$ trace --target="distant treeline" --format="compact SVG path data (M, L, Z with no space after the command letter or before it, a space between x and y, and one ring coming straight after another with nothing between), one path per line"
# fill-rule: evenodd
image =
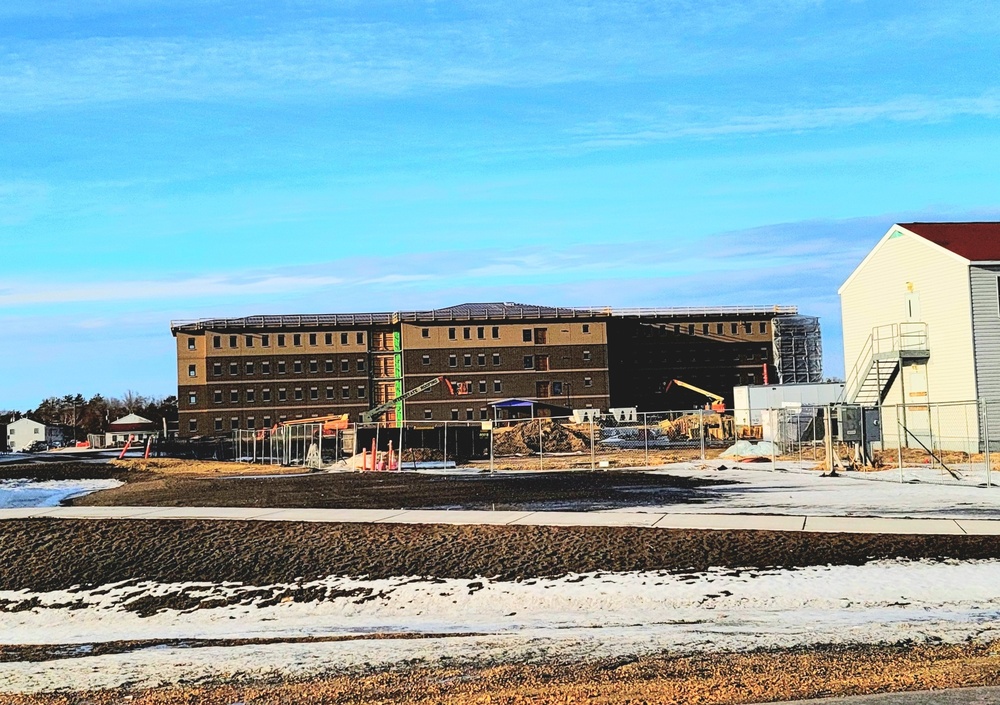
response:
M108 423L133 412L162 426L164 417L172 426L177 420L177 400L176 396L148 397L129 391L120 398L95 395L88 399L80 394L46 398L34 409L26 412L14 411L0 411L0 423L7 423L18 418L25 417L46 424L75 428L77 439L83 439L89 433L103 433Z

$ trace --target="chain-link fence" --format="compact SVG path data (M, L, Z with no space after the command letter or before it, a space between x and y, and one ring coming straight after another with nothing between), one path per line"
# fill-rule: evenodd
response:
M588 413L573 417L547 417L485 421L413 422L399 427L376 424L350 424L334 431L320 423L293 423L269 430L234 431L232 456L244 462L308 467L365 470L550 470L660 467L671 463L726 458L799 464L803 467L838 468L873 472L896 471L898 481L957 482L991 485L1000 459L1000 403L991 408L985 401L960 403L887 406L864 409L842 405L792 405L781 408L717 412L706 409L654 412Z

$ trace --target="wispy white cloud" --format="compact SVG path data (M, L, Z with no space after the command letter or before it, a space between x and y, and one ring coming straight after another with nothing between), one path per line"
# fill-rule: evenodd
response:
M875 103L801 108L783 108L757 114L726 116L716 115L714 120L696 116L703 110L666 106L659 115L653 113L582 125L572 131L586 147L616 147L691 138L704 139L854 127L879 122L912 123L938 123L962 117L981 117L993 119L1000 117L1000 91L993 90L973 97L943 99L930 96L908 96Z

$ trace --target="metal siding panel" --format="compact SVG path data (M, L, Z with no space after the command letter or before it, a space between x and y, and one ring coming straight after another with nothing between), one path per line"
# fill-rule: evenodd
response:
M969 272L969 266L917 237L904 233L897 237L885 240L867 263L845 287L841 293L846 373L850 373L873 327L905 321L907 284L912 283L915 292L919 293L922 320L927 323L931 356L927 367L930 403L972 400L976 394ZM902 397L897 381L885 404L901 403Z
M971 284L973 327L975 351L975 363L978 398L987 400L990 411L990 429L1000 429L1000 298L998 294L998 278L1000 278L1000 265L971 267Z

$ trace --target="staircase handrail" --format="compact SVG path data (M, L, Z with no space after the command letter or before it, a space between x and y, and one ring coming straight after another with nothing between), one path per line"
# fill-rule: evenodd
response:
M927 350L927 324L923 322L906 322L874 326L847 379L843 399L848 402L854 402L878 355L897 353L908 350Z

